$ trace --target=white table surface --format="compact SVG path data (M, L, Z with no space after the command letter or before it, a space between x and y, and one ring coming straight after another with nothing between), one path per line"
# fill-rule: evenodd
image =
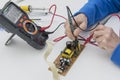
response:
M14 37L10 45L6 46L4 44L11 34L8 34L8 33L4 31L0 31L0 76L0 80L53 80L51 72L48 70L48 66L45 61L43 57L47 47L41 50L37 50L28 45L28 44L17 36ZM120 68L113 64L110 58L111 55L107 52L97 47L90 44L88 44L83 51L79 57L66 76L64 77L61 76L62 80L120 80ZM48 7L53 4L56 4L57 6L57 13L66 17L67 17L66 9L65 6L69 6L71 10L73 13L80 9L84 4L85 4L86 0L27 0L22 2L18 5L31 5L34 7ZM65 47L65 42L69 40L70 39L66 38L61 41L55 44L52 51L50 56L49 56L48 60L52 62L59 54L62 49L63 51L64 45ZM117 34L119 33L120 23L118 19L119 18L113 17L108 21L109 22L105 25L109 26L113 26L115 31ZM54 34L50 35L48 40L52 41L54 39L60 36L64 35L64 29L62 25ZM51 15L46 15L48 16L38 16L42 18L42 20L38 22L39 21L35 22L39 25L44 26L48 24L51 18ZM57 17L56 16L52 26L53 27L50 27L49 31L52 31L60 22L64 22L66 20ZM2 7L7 0L1 0L0 3L0 8Z

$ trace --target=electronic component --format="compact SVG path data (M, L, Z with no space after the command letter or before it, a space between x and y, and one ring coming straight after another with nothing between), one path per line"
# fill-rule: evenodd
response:
M59 56L58 56L54 62L54 65L55 63L57 70L58 68L58 73L64 76L65 76L70 69L71 67L78 57L83 49L84 49L84 46L82 45L80 45L79 41L76 46L76 42L74 41L67 41L66 44L66 46L63 51L62 50Z
M12 2L9 1L9 2L4 5L4 6L0 11L0 23L6 31L12 33L12 35L8 40L6 43L7 46L8 42L12 39L12 36L13 38L15 34L16 36L16 34L28 43L28 44L37 49L41 49L45 46L46 42L46 41L48 38L48 34L45 33L45 31L40 31L41 27L36 25L32 20L30 20L27 14L22 9Z

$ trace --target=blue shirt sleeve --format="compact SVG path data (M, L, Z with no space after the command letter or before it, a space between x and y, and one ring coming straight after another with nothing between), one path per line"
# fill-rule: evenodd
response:
M88 4L87 2L79 11L75 13L75 16L81 13L83 13L87 16L88 22L88 27L92 26L92 25L106 17L108 15L112 13L115 13L119 11L120 9L120 0L88 0Z
M120 66L120 43L113 52L111 59L116 65Z
M97 22L101 20L107 16L108 15L112 13L116 13L116 12L120 11L120 0L89 0L88 3L87 3L77 12L76 12L74 16L75 16L81 13L85 14L88 20L87 28L88 26L88 28ZM119 66L120 66L120 43L115 49L112 54L111 59L113 62Z

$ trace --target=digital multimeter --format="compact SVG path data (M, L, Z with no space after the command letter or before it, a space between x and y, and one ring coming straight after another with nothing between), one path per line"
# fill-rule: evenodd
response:
M11 33L16 34L28 43L28 44L37 49L41 49L45 46L46 42L46 41L48 38L48 34L45 33L45 31L40 31L40 29L41 27L36 25L32 20L30 20L28 16L22 9L12 2L7 2L4 6L0 11L0 23L6 31Z

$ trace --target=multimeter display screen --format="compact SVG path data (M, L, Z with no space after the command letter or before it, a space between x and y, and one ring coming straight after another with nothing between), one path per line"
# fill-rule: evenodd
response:
M13 5L9 5L5 10L4 8L3 14L5 17L15 24L17 24L15 23L19 20L23 13L17 8Z

